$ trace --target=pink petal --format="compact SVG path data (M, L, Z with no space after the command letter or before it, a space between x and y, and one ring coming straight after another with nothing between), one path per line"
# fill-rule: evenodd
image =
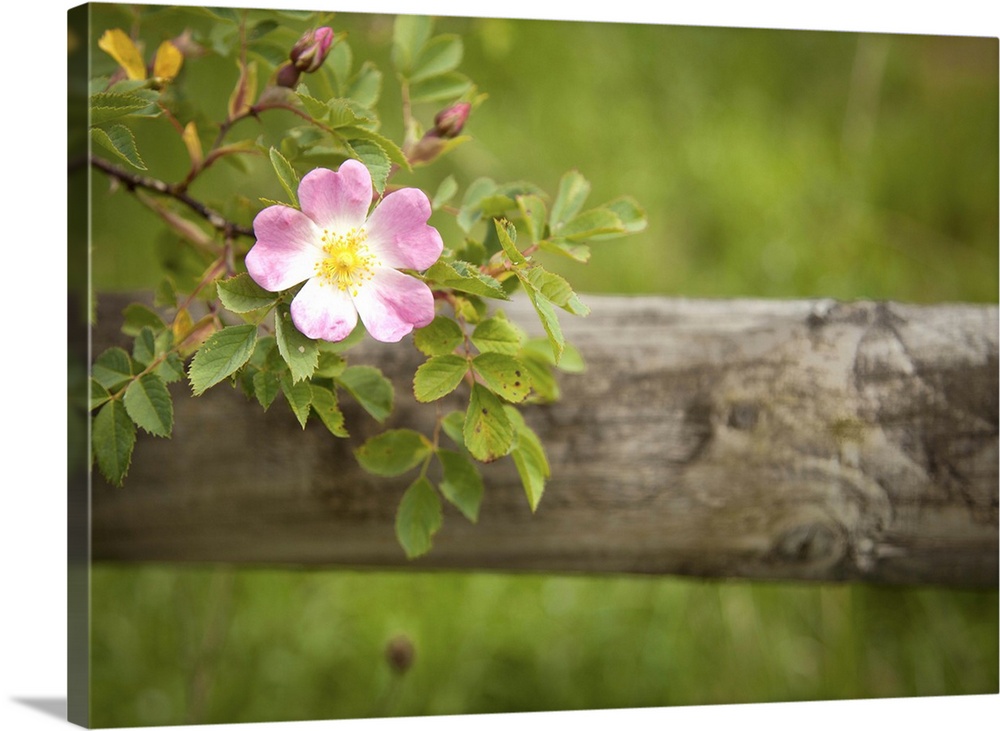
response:
M322 258L323 252L317 245L320 233L313 222L299 210L285 206L276 205L264 209L256 216L253 225L257 242L246 255L245 262L250 275L258 285L269 291L281 291L313 276L315 263Z
M367 244L388 267L424 270L438 260L443 248L442 239L438 231L426 223L431 213L431 205L426 195L416 188L404 188L387 195L371 214L366 225Z
M434 316L434 300L430 288L419 280L391 268L381 267L375 270L373 278L362 286L354 297L354 302L363 323L372 337L383 342L396 342L415 328L424 327L432 321Z
M290 308L293 324L307 337L334 342L342 340L352 332L357 323L358 313L348 293L320 278L315 278L309 280L293 299Z
M298 196L302 211L314 221L319 227L344 232L352 228L359 228L364 224L372 198L372 183L370 173L363 164L355 160L346 160L336 172L323 168L318 168L305 175L299 183Z

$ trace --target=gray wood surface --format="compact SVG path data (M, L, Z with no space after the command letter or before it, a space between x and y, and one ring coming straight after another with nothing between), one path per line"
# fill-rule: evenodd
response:
M568 340L578 346L589 366L585 374L560 376L563 397L559 404L529 407L525 416L547 447L554 474L536 513L531 513L509 458L483 467L487 490L476 526L446 504L445 523L429 556L408 562L394 537L393 519L408 477L390 480L362 473L349 450L382 428L360 410L346 408L351 440L336 440L318 424L301 429L280 397L267 413L225 384L193 399L183 384L175 384L175 432L171 440L140 436L126 485L116 490L95 476L92 489L93 557L102 560L447 568L558 572L630 572L772 579L997 586L998 565L998 307L957 304L926 306L865 302L620 298L591 296L589 318L559 314ZM408 341L392 346L369 342L352 352L351 363L377 365L396 380L396 408L386 426L426 427L435 410L407 398L408 380L421 357ZM125 297L101 297L94 352L115 341ZM535 318L524 302L503 307L511 318L528 325Z

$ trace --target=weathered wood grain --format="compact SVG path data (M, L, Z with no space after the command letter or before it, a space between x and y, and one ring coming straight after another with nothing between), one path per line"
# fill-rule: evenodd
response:
M477 526L449 507L430 555L408 563L393 536L394 513L407 480L370 477L358 468L349 450L381 428L361 411L348 411L352 440L336 440L318 425L301 429L280 399L267 413L225 385L192 399L183 384L175 384L176 425L173 439L140 438L125 488L114 489L95 477L92 492L93 558L100 560L176 561L431 567L562 572L633 572L796 580L842 580L996 586L998 566L998 307L965 305L918 306L871 302L724 300L589 297L593 313L585 319L560 314L565 333L587 359L587 373L561 376L563 399L555 405L529 407L526 416L547 447L554 475L536 513L531 515L510 459L484 467L487 490ZM397 378L397 406L387 426L425 426L435 410L407 399L407 381L421 357L412 346L369 343L353 352L352 363L373 363ZM125 298L100 300L102 329L95 334L95 351L112 341ZM504 309L522 324L533 321L525 302Z

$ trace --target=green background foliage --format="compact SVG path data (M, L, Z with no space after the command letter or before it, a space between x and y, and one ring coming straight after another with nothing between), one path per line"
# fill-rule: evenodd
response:
M462 35L465 51L461 69L490 95L466 125L474 140L455 149L441 165L400 173L393 181L433 192L451 175L463 192L475 179L530 180L554 192L564 171L575 167L593 184L592 201L632 194L649 213L649 228L640 235L597 246L587 266L552 253L541 256L580 291L692 296L888 298L913 301L996 301L998 258L997 41L979 39L442 18L435 31ZM93 572L93 724L134 725L998 692L998 592L852 586L810 586L642 577L568 577L404 572L300 571L97 565ZM188 262L172 254L171 236L133 197L108 191L95 174L93 280L97 292L159 286L162 263L181 273ZM390 61L392 17L339 14L331 19L336 31L349 30L356 66L369 57L383 72L382 134L399 141L403 133ZM287 199L267 159L256 159L245 169L217 164L191 190L227 215L249 220L259 201L215 198L213 191L241 190L249 174L261 183L253 195ZM185 65L185 87L221 119L236 73L229 61L209 55ZM135 148L148 168L176 181L187 172L182 142L150 120L136 122ZM415 647L415 662L406 674L394 673L383 655L387 641L402 633ZM94 40L105 27L130 27L131 16L119 6L95 8ZM183 29L186 16L163 11L147 46ZM449 242L463 239L458 223L440 211L432 219ZM308 21L284 12L276 21L292 40ZM168 416L151 400L142 407L153 427ZM263 118L259 132L276 137L282 124ZM426 126L437 110L429 103L414 110ZM95 67L115 65L94 47Z

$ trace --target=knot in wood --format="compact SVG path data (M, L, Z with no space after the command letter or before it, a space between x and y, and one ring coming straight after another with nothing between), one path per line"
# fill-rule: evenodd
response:
M759 407L756 403L748 402L740 402L732 405L728 417L727 424L732 428L740 430L750 430L757 424L760 411Z
M775 546L775 553L780 560L788 562L801 563L809 563L820 562L836 557L841 543L838 533L835 529L824 523L810 523L803 525L797 526L780 535Z

